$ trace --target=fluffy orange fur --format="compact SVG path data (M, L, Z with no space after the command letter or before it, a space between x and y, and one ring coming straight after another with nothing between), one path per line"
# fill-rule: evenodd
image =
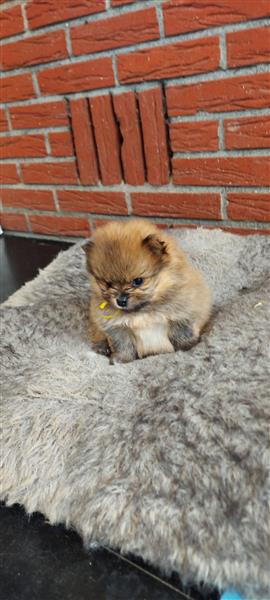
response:
M211 295L201 273L192 266L186 255L179 247L175 239L145 220L131 220L125 223L113 222L97 230L92 239L85 247L88 268L91 280L90 319L90 338L95 349L99 352L111 355L113 360L124 362L150 355L188 348L198 341L201 331L209 319L211 308ZM127 305L119 306L123 298Z

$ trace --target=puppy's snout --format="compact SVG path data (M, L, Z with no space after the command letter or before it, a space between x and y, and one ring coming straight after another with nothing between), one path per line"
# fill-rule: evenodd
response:
M124 293L122 293L117 299L117 303L119 307L124 308L127 306L128 300L128 294Z

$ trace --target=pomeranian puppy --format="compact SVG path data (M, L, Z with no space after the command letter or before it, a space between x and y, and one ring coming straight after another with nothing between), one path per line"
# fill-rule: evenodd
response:
M172 352L181 349L188 349L198 341L201 331L209 319L211 307L211 299L210 292L200 272L192 266L174 238L169 236L147 221L141 220L131 220L127 222L112 222L97 230L92 239L84 246L91 283L90 316L90 337L93 347L97 352L111 356L111 362L127 362L150 355Z

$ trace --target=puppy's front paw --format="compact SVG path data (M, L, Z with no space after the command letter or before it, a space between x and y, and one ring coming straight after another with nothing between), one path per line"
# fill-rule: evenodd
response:
M113 327L110 331L110 335L109 340L112 352L111 353L111 364L118 363L129 363L137 358L137 353L135 345L131 335L127 328L121 327Z
M113 352L110 357L110 364L121 363L128 363L134 361L137 357L136 353L131 352L129 353L118 352L120 351L116 352Z
M97 353L105 356L109 356L111 355L111 351L109 346L107 340L101 340L103 341L96 342L92 344L93 350Z
M170 339L173 345L175 350L188 350L192 347L199 342L199 336L197 332L193 326L187 322L184 323L180 322L172 322L170 329Z

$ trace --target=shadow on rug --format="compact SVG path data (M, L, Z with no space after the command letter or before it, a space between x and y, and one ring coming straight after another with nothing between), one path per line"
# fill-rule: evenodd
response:
M260 236L240 237L216 231L197 230L178 233L179 240L196 265L203 270L214 294L216 312L211 325L199 344L190 351L149 358L125 365L110 366L107 358L93 354L87 338L87 315L89 291L84 254L79 244L64 252L32 282L26 285L1 307L2 324L1 345L3 353L2 418L2 448L3 462L0 497L10 504L20 502L28 512L40 511L53 523L61 522L77 530L87 544L95 542L139 555L167 573L177 570L183 581L205 582L223 589L233 585L251 599L270 596L269 568L270 529L269 510L269 427L270 417L269 394L269 272L270 238Z

